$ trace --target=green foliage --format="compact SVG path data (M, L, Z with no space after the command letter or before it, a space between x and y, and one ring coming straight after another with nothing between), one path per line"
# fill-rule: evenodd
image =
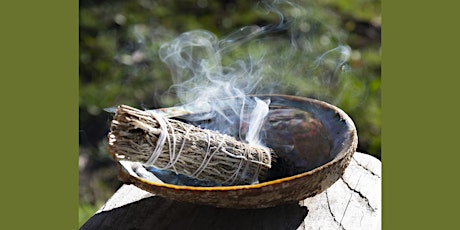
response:
M381 1L371 0L318 0L321 4L335 9L344 15L351 15L356 19L365 21L374 22L380 18L381 14Z
M96 206L91 204L85 203L80 203L79 206L79 228L92 216L94 215L99 208Z

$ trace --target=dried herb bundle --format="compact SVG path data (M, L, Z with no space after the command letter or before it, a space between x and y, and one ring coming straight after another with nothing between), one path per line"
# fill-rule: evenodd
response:
M203 129L174 119L170 119L158 114L133 108L125 105L117 107L111 126L109 136L109 150L116 160L122 159L140 162L148 166L154 166L160 169L167 170L201 180L216 182L222 184L252 184L264 179L268 170L271 166L272 156L272 150L263 147L251 145L238 141L233 137L210 130Z

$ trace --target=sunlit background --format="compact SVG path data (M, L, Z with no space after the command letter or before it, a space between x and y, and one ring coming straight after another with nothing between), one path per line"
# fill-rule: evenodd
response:
M117 178L116 168L106 149L106 141L111 115L102 109L121 104L148 109L171 106L179 103L173 94L165 94L172 83L169 69L159 58L158 50L161 45L190 30L203 29L212 32L221 40L241 27L254 25L261 26L284 24L290 28L273 32L241 45L222 59L223 64L232 60L253 57L263 57L262 72L268 79L264 86L274 93L296 95L320 99L340 107L351 117L357 126L359 139L358 151L381 158L381 69L380 48L381 20L380 1L358 0L274 1L283 18L280 23L280 15L269 9L266 4L256 1L212 1L208 0L158 1L143 0L123 1L102 1L80 0L80 24L79 139L79 172L80 226L122 185ZM349 48L346 62L342 63L342 54L335 49L341 46Z

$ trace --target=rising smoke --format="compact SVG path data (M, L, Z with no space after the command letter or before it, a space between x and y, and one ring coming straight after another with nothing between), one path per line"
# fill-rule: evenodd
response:
M265 117L268 113L269 101L263 101L247 95L263 93L275 93L282 79L275 77L290 74L277 72L280 65L293 66L290 70L312 75L325 70L331 75L321 81L334 81L334 77L339 74L350 55L350 47L339 45L322 53L309 63L292 63L292 60L302 60L301 55L313 54L318 51L312 50L312 41L308 40L307 35L311 30L311 25L299 16L303 8L291 2L285 1L264 2L259 4L267 14L275 14L278 18L278 23L260 26L255 25L243 27L232 33L220 39L214 34L205 30L196 30L185 32L168 43L162 45L159 51L160 58L170 68L173 83L169 91L173 91L182 104L198 113L192 116L188 116L187 120L195 122L203 127L237 137L249 143L259 145L259 132ZM246 46L246 56L232 59L233 52ZM326 46L329 38L323 37L322 43ZM284 41L278 38L285 37Z

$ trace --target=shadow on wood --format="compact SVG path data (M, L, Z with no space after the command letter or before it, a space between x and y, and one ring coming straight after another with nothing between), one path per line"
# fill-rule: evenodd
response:
M308 209L296 203L261 209L229 209L174 201L164 198L155 196L151 196L107 211L102 211L98 213L82 226L81 230L104 229L297 229L305 219L308 213Z
M275 207L262 209L228 209L175 201L160 197L139 188L131 184L125 184L109 199L101 209L82 226L82 230L105 229L237 229L294 229L305 230L328 229L379 230L381 226L381 161L367 154L356 152L352 160L341 178L324 192L296 203L283 205Z

